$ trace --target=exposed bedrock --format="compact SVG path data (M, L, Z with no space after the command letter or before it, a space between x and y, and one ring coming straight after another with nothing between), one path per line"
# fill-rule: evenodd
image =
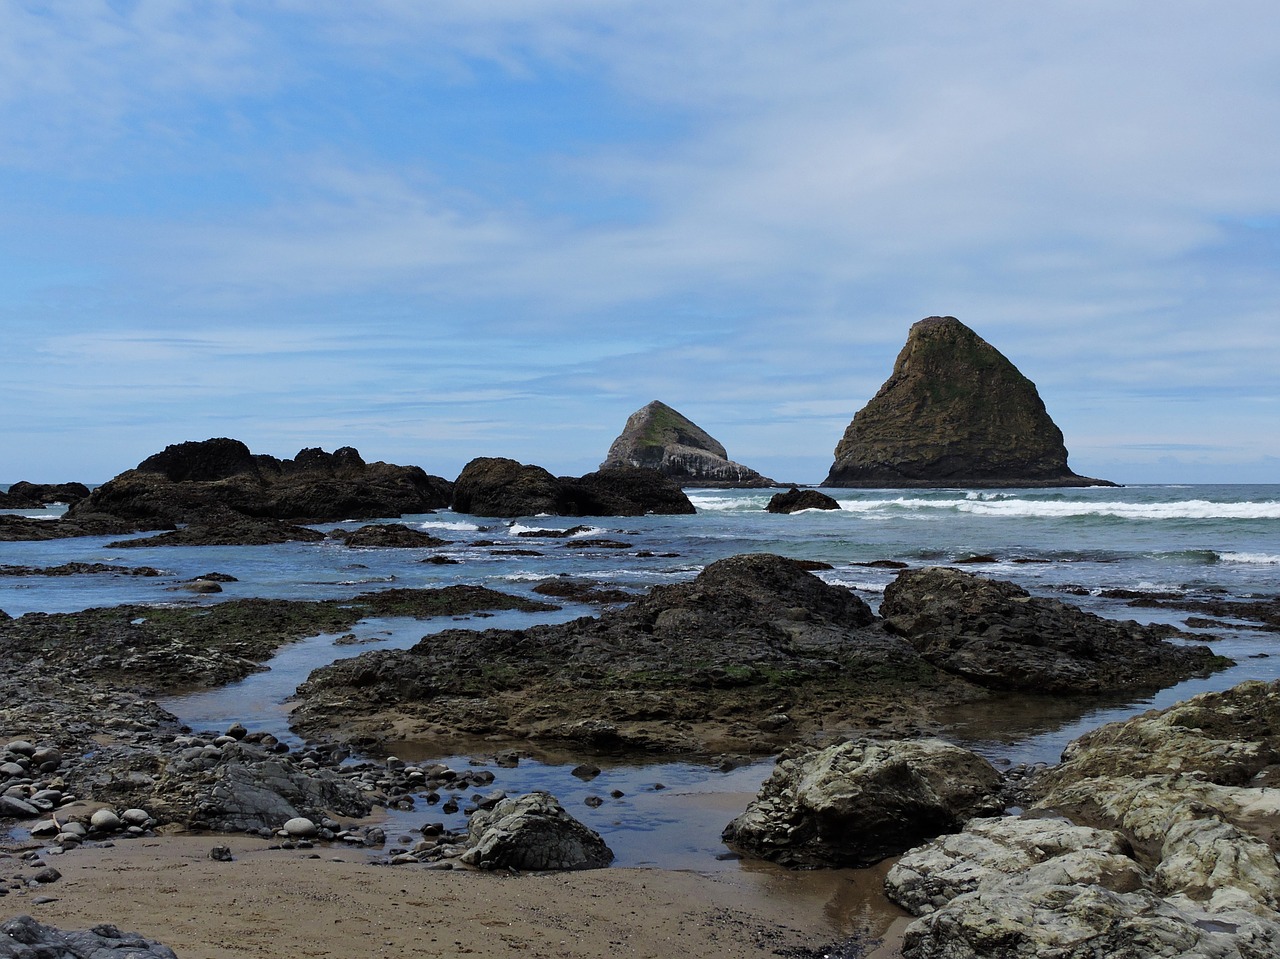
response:
M907 930L903 954L910 959L976 959L1052 955L1066 959L1163 956L1256 959L1280 955L1280 843L1280 793L1275 786L1280 765L1280 683L1247 682L1227 691L1200 695L1173 707L1105 726L1073 742L1064 755L1064 762L1041 777L1033 787L1039 797L1025 816L972 821L963 832L907 853L887 876L890 896L920 917Z
M835 460L824 485L838 487L1035 487L1115 485L1075 474L1068 466L1063 434L1050 417L1034 384L997 350L953 316L933 316L914 323L890 377L867 405L857 412L835 450Z
M682 414L660 401L655 400L629 416L622 432L611 445L601 469L623 466L643 467L657 470L685 487L749 488L775 486L775 482L750 468L730 460L723 445Z

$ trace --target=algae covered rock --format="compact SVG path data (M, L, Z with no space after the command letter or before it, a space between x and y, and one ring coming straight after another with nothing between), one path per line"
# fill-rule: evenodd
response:
M951 486L1026 487L1113 485L1078 475L1069 469L1063 434L1050 417L1034 384L997 350L954 317L933 316L915 323L888 379L867 405L858 411L835 450L835 460L824 485L838 487L947 487Z
M747 467L729 460L724 446L679 412L656 399L630 416L622 432L612 444L602 467L630 466L654 469L688 487L766 487L776 485L774 481Z
M989 688L1071 695L1159 687L1224 668L1231 662L1200 645L1179 645L1167 641L1172 628L1109 620L1054 599L1032 596L1017 584L985 578L953 568L933 567L902 571L886 589L880 611L889 629L908 640L925 659L942 669Z

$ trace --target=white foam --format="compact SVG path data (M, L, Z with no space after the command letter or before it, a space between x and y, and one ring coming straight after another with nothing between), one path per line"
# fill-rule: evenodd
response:
M481 530L483 528L477 524L458 521L453 522L439 521L427 521L419 524L420 528L425 529L443 529L455 531L473 532Z
M1260 553L1240 552L1224 552L1219 555L1220 561L1234 563L1264 565L1280 565L1280 555Z
M1104 502L1010 498L966 498L960 499L900 498L841 500L842 509L861 514L952 511L982 516L1017 518L1041 518L1110 517L1135 520L1215 519L1280 519L1280 501L1244 502L1216 502L1205 500L1146 503Z

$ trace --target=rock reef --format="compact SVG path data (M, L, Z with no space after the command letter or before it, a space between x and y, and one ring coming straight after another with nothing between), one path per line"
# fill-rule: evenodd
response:
M752 469L728 459L725 447L685 416L660 401L655 400L629 416L622 432L611 445L601 469L623 466L643 467L657 470L685 487L748 488L776 486L775 482Z
M954 317L933 316L915 323L888 379L869 403L858 411L835 450L835 459L824 487L1052 487L1114 485L1105 481L1078 476L1068 466L1063 434L1050 417L1034 384L997 350Z
M1052 601L1029 599L1016 587L946 570L935 578L969 588L958 601L965 614L987 621L990 646L975 642L968 655L934 655L933 636L944 646L969 627L928 589L898 588L888 621L880 619L851 590L825 583L796 561L768 554L748 554L713 562L692 581L654 588L628 606L563 624L516 630L452 630L426 637L411 649L374 651L319 669L300 688L294 723L309 734L349 736L371 746L392 727L455 751L457 737L574 743L591 747L699 755L729 750L764 754L811 735L893 730L920 732L931 728L930 709L940 703L981 699L995 688L1073 696L1113 688L1122 682L1152 689L1229 664L1206 649L1164 642L1136 624L1117 624ZM1045 629L1048 652L1032 643L1034 629ZM907 584L928 585L932 577L908 577ZM1015 618L1002 641L1001 617Z

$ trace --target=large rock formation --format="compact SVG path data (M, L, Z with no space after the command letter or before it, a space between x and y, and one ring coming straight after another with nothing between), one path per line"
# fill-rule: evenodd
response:
M1228 691L1201 695L1169 709L1102 727L1069 745L1062 764L1032 784L1039 797L1025 817L973 820L962 833L907 853L886 877L889 896L920 917L907 928L902 953L909 959L1028 959L1049 955L1065 958L1176 956L1182 959L1260 959L1280 955L1280 811L1276 799L1280 683L1247 682Z
M767 487L777 485L774 481L745 466L729 460L724 446L691 421L669 406L655 400L630 416L622 432L612 444L601 467L631 466L655 469L687 487Z
M68 510L67 518L74 521L83 515L106 514L145 524L157 521L197 523L213 514L219 517L229 511L247 516L306 522L325 522L356 518L375 518L426 512L450 505L452 486L442 478L429 475L419 467L365 462L356 450L348 447L329 453L317 448L301 450L295 458L282 460L266 455L255 455L238 439L217 438L172 445L92 491L91 495Z
M1069 469L1062 433L1049 416L1034 384L997 350L955 318L933 316L913 325L891 375L873 399L856 414L835 451L835 461L823 485L838 487L1040 487L1114 485L1105 481L1079 476Z
M652 469L629 466L612 467L578 477L556 477L544 468L501 457L480 457L468 462L454 484L452 506L455 511L489 517L514 517L540 515L590 516L639 516L651 513L665 515L693 514L696 510L675 481Z

